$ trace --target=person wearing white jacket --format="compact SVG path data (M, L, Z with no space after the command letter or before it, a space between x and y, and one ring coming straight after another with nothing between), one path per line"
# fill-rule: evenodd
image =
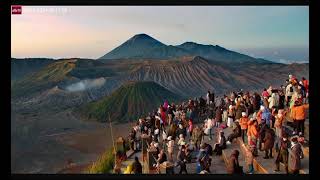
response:
M211 118L208 118L207 123L207 129L209 130L207 130L209 138L209 140L212 140L212 135L213 121Z
M271 108L275 106L276 108L278 105L277 106L278 102L276 96L276 94L274 93L272 93L271 98L270 96L268 100L269 104L269 109L273 109Z

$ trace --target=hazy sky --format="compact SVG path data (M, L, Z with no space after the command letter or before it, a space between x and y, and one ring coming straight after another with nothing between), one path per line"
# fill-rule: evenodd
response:
M54 58L71 57L97 58L108 52L136 34L145 33L166 44L177 45L187 41L193 41L197 43L219 45L232 50L242 51L250 55L263 56L259 49L264 51L272 49L271 53L275 55L281 53L284 48L308 58L309 38L309 8L302 6L219 6L152 6L111 6L107 7L97 6L60 6L56 7L22 6L22 15L12 15L11 32L11 39L12 57L50 57Z

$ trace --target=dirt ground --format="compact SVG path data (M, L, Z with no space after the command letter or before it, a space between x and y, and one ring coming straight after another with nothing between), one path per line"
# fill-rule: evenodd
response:
M105 124L93 122L87 122L81 121L72 116L69 111L65 111L51 114L40 112L34 112L22 113L12 112L11 127L11 173L59 173L71 164L74 169L75 173L80 173L85 168L98 158L105 149L112 147L112 143L109 124ZM131 124L121 124L119 125L113 125L113 130L114 138L121 136L127 136L130 128L131 128Z

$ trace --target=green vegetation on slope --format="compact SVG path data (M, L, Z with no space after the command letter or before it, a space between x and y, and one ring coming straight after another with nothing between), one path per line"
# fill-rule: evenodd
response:
M67 79L71 79L73 78L67 75L75 66L74 61L76 60L62 60L51 64L43 68L38 72L32 74L20 80L19 80L12 84L11 91L11 95L13 98L18 97L25 95L31 95L35 93L40 92L49 88L53 87L63 80Z
M92 102L78 109L79 112L87 119L98 120L96 121L105 122L107 117L108 113L110 113L111 120L117 122L126 122L131 120L135 120L141 116L146 115L150 112L157 108L160 104L164 104L163 103L166 98L169 102L174 102L179 101L181 97L171 92L158 84L154 82L131 82L122 86L110 95L103 98L95 102Z
M115 155L113 153L113 148L110 148L110 149L104 152L89 168L87 173L92 174L110 173L113 168L115 159Z

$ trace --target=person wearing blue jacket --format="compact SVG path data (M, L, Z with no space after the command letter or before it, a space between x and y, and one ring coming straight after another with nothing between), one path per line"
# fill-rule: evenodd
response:
M271 116L272 116L269 110L267 110L269 109L263 106L261 106L261 112L262 110L261 119L264 119L268 127L270 127Z

